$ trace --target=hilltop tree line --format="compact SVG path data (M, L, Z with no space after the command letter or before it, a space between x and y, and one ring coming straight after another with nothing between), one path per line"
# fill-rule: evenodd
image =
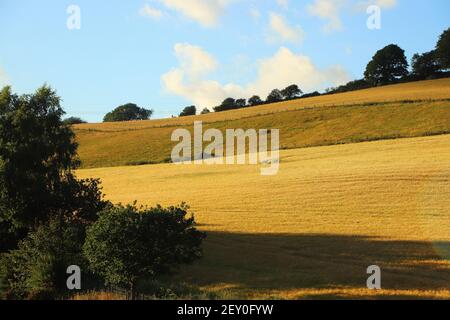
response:
M409 66L404 50L397 45L391 44L376 52L371 61L367 64L363 79L354 80L336 88L328 88L324 94L330 94L364 89L376 86L392 84L402 82L430 79L447 76L450 68L450 29L448 29L441 34L435 48L431 51L422 54L416 53L413 57L411 63L411 72ZM219 112L249 107L295 99L312 97L322 95L317 91L305 94L295 83L283 89L273 89L264 101L259 96L255 95L247 100L243 98L236 99L231 97L227 98L219 105L213 108L214 112ZM188 106L180 113L179 117L194 115L198 112L196 106ZM206 108L201 113L202 115L211 111Z
M405 55L405 51L396 44L391 44L377 51L366 67L363 79L354 80L335 88L327 88L323 94L316 91L304 94L297 84L293 84L283 89L273 89L264 100L257 94L248 99L242 98L235 99L231 97L227 98L219 105L213 108L213 112L219 112L297 99L364 89L376 86L392 84L402 82L430 79L447 76L450 69L450 28L442 32L434 49L421 54L416 53L412 58L410 71L409 64ZM150 119L154 110L142 108L133 103L129 103L116 108L105 116L103 121L108 122L142 120ZM200 109L192 105L184 108L178 117L192 116L198 113L207 114L212 111L207 108ZM85 122L78 118L69 118L64 121L68 124L75 124Z
M410 66L408 63L404 50L397 45L391 44L376 52L372 59L368 64L364 73L364 79L355 80L336 88L327 89L327 93L336 93L357 90L377 86L413 81L431 79L448 76L450 68L450 29L447 29L441 34L435 47L433 50L421 54L417 53L413 55Z

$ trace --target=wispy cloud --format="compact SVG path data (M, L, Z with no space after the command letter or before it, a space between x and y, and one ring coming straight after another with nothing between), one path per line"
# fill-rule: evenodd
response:
M289 0L276 0L277 4L284 9L287 9L289 5Z
M270 29L269 40L272 41L280 40L282 42L289 42L298 44L302 42L304 38L304 32L300 25L295 26L291 26L282 15L271 12L270 15L270 20L269 25Z
M344 4L344 0L315 0L315 2L307 7L308 11L311 15L316 16L322 19L327 21L326 25L323 28L324 31L328 33L337 31L341 31L343 28L342 22L340 16L340 10Z
M142 16L148 17L152 19L157 20L161 19L163 15L163 13L161 10L154 8L147 4L146 4L139 10L139 14Z
M169 9L174 10L195 21L205 27L211 27L217 25L220 17L225 11L227 7L233 0L163 0L159 0L165 7Z

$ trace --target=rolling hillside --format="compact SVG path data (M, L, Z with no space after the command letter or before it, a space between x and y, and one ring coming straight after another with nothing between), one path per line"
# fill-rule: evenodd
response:
M194 120L203 120L205 130L212 127L223 130L227 128L279 128L281 133L280 141L282 149L287 149L368 141L386 139L412 137L450 133L450 79L441 79L388 86L339 94L296 100L226 112L180 118L118 123L84 124L75 126L75 130L80 147L78 152L85 168L104 167L164 162L170 158L170 153L174 145L170 140L171 133L178 127L185 127L191 129Z
M135 200L144 205L172 205L186 201L191 207L200 226L209 235L204 245L204 259L183 270L178 278L206 294L229 298L450 298L450 134L450 93L450 79L390 86L342 94L293 101L203 116L138 122L78 125L75 130L80 144L80 155L85 167L97 167L77 171L80 178L101 178L107 198L114 202L129 203ZM281 156L280 172L275 176L264 177L259 174L259 165L211 166L161 164L133 166L127 164L164 161L169 155L172 147L170 136L175 127L191 127L194 120L204 120L206 128L279 128L282 149ZM382 268L382 291L366 290L366 268L374 263Z
M149 166L88 169L77 171L80 178L101 177L107 198L115 202L129 203L135 200L140 204L153 205L157 204L170 205L185 201L190 204L201 229L207 231L208 236L204 248L204 259L183 270L179 278L206 291L227 298L402 298L450 298L450 135L435 136L281 151L281 169L278 175L270 177L259 176L259 166L210 166L162 164ZM365 288L367 266L377 263L382 269L382 291L370 291Z

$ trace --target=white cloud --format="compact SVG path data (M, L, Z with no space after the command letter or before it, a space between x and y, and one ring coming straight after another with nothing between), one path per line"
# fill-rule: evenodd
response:
M251 8L249 12L250 14L250 15L254 21L258 21L259 20L261 16L261 12L257 9L256 8L252 8L252 10Z
M355 6L356 10L359 11L363 11L365 12L368 6L372 5L376 5L380 7L382 9L391 9L395 7L398 3L398 0L365 0L363 1L359 1Z
M387 9L395 7L397 4L397 0L375 0L374 3L382 8L383 8Z
M162 18L163 14L161 10L150 7L148 4L144 4L146 5L140 9L139 13L141 16L145 16L153 19L158 20Z
M226 8L233 0L159 0L168 8L177 11L181 13L187 17L196 21L203 26L208 27L214 26L217 24L220 17L224 12Z
M351 78L348 74L341 66L336 66L323 70L314 65L310 58L306 56L293 53L289 48L281 47L273 56L259 61L258 66L257 80L249 84L246 89L248 95L256 93L264 97L274 88L283 88L293 83L297 84L305 91L312 91L323 88L326 86L342 84Z
M347 82L350 78L347 72L340 66L334 66L324 70L317 68L309 57L294 53L287 48L282 47L271 57L258 61L256 79L245 85L230 83L223 85L219 82L208 78L209 73L215 70L218 65L214 57L199 47L186 44L176 44L174 50L180 64L178 68L173 69L161 77L162 85L168 92L185 98L201 108L207 107L211 108L219 104L227 97L249 97L256 94L264 98L275 88L283 88L291 84L296 83L305 91L321 90L327 86L341 84Z
M287 9L289 5L289 0L276 0L278 5L282 7L283 9Z
M284 42L301 43L304 38L304 32L300 26L290 26L285 20L283 16L274 13L270 13L270 27L271 33L268 39L272 41L278 39Z
M186 71L189 76L193 78L197 78L202 76L216 69L218 65L214 57L202 49L201 47L192 45L185 43L184 44L178 43L174 47L175 54L181 64L181 68Z
M341 8L344 4L344 0L317 0L312 4L308 6L308 11L311 15L316 16L324 20L327 20L327 24L324 27L324 31L328 33L336 31L340 31L343 29L342 22L340 16L340 12Z

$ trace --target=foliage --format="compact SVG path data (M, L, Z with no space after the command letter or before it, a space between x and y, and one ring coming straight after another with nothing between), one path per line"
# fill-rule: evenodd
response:
M437 57L441 65L444 69L450 69L450 28L446 30L440 35L438 42L436 46L436 51Z
M408 75L408 63L403 49L394 44L391 44L378 51L367 65L365 73L365 79L370 83L374 85L380 85L392 83Z
M215 112L227 111L228 110L238 109L242 108L246 106L246 100L244 99L239 99L235 100L234 98L227 98L220 105L213 108Z
M242 99L238 99L235 101L235 105L237 109L246 107L247 106L247 102L246 99L240 98Z
M412 71L413 75L420 79L426 79L435 75L441 70L441 66L437 58L436 51L432 51L421 54L415 54L412 59Z
M303 94L301 97L302 99L307 98L316 97L322 95L317 91L313 91L315 92Z
M8 246L2 243L2 252L13 248L20 238L23 238L27 231L36 228L40 223L48 221L52 216L61 216L82 222L93 221L96 217L96 213L105 207L97 180L77 180L74 176L72 170L78 167L80 163L76 156L77 144L74 140L74 135L69 126L62 123L61 117L64 113L60 105L60 99L50 87L42 86L34 94L19 96L11 93L11 88L5 87L0 93L0 233L10 240Z
M327 91L328 94L340 93L358 90L365 89L372 87L372 85L365 80L364 79L361 79L357 80L351 81L344 85L342 85L336 88L332 88L328 90Z
M279 102L283 100L283 95L279 89L274 89L268 96L266 100L266 103L274 103Z
M87 122L78 117L70 117L63 120L64 125L65 124L69 125L82 124Z
M201 114L207 114L211 112L208 108L204 108L201 112Z
M264 103L259 96L255 95L251 97L248 101L249 106L255 106L260 105Z
M123 121L144 120L149 120L153 113L153 110L150 110L138 107L137 104L129 103L118 107L112 111L106 114L103 120L105 122L119 122Z
M196 113L197 111L195 106L187 106L189 107L185 107L182 112L181 112L179 116L182 117L187 116L191 116L196 115Z
M19 243L18 248L2 255L0 263L0 281L2 285L2 290L8 299L51 299L61 295L67 294L66 279L66 268L71 265L78 265L83 270L87 270L86 262L82 255L82 246L85 234L84 224L52 219L47 223L43 223L35 230L29 233L27 237Z
M282 90L281 93L284 98L284 99L289 100L297 98L303 93L301 89L295 84L294 84L292 85L291 85Z
M137 282L146 278L154 278L172 272L177 265L190 263L201 256L201 250L200 246L205 235L194 227L194 218L186 218L188 207L183 204L178 207L163 208L159 206L149 209L140 209L130 205L111 208L101 213L98 221L88 229L86 241L84 247L84 252L93 271L105 279L106 284L126 287L130 289L132 297L134 297Z

